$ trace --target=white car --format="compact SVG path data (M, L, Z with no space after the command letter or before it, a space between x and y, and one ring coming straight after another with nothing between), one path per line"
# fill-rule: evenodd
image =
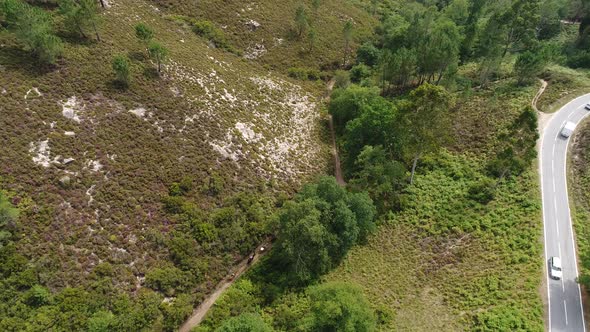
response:
M560 135L566 138L570 137L576 129L576 124L573 122L567 121L561 130L560 133Z
M583 107L587 110L590 110L590 103L588 103Z
M562 267L560 258L555 256L550 258L549 263L549 273L551 278L557 280L561 279L562 277Z

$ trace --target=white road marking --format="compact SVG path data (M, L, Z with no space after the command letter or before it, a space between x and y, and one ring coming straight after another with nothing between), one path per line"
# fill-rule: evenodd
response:
M549 274L546 270L546 284L547 296L548 306L547 304L548 312L548 328L549 332L551 332L551 300L549 282ZM546 204L542 204L542 209L543 229L545 242L544 244L545 262L549 259L547 251L547 243L546 245L547 236L546 211L545 213ZM542 158L543 154L541 150L538 161L539 163L538 165L541 182L541 190L542 202L545 201L544 194L543 174L542 165ZM542 151L543 147L544 135L540 135L540 145ZM555 144L552 145L555 147ZM544 265L547 266L547 264Z
M565 325L567 325L567 304L565 304L565 300L563 300L563 310L565 313Z

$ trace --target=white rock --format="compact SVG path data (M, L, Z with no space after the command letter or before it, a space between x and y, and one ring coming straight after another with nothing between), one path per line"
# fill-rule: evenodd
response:
M83 105L78 101L76 96L71 96L73 97L68 98L68 100L62 103L62 115L67 118L73 120L78 123L82 122L81 121L80 114L79 114L83 109Z
M145 116L146 110L145 108L141 107L139 108L129 110L129 112L134 114L139 117L142 118Z

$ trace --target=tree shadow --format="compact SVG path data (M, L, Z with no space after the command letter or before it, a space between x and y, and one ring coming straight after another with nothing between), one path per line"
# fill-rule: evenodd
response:
M134 51L129 51L128 54L129 59L134 60L132 61L137 61L141 62L147 60L148 56L144 53L146 52Z
M130 85L127 83L122 82L116 79L113 79L108 81L106 85L107 89L113 92L124 92L128 90Z
M19 47L10 45L0 48L0 62L4 68L14 71L19 71L30 77L37 77L42 76L55 70L62 65L64 65L64 61L59 58L56 64L46 64L41 62L30 52L26 51Z
M146 78L153 80L157 80L161 78L156 68L152 67L149 67L144 69L143 74Z

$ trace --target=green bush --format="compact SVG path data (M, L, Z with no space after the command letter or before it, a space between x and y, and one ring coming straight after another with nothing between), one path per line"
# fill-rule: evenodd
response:
M321 74L318 70L296 67L292 67L288 69L288 76L300 80L318 80L321 78Z
M174 295L176 291L182 291L187 289L189 285L189 279L186 273L175 267L165 267L163 268L152 268L145 276L145 282L146 286L154 290L160 291L166 295L170 296Z
M359 83L363 80L371 76L371 68L366 65L362 63L352 67L350 71L350 80L354 83Z

